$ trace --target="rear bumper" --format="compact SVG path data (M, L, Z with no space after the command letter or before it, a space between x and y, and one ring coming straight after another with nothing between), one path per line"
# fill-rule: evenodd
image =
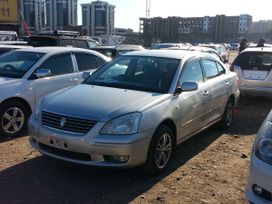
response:
M259 87L240 85L239 88L242 95L246 95L259 96L272 97L272 87Z

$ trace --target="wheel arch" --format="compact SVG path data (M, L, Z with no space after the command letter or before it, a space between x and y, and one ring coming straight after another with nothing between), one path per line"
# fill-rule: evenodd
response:
M32 109L29 103L24 99L20 97L12 97L7 99L6 99L3 101L2 101L0 105L2 105L12 101L19 102L23 104L26 108L29 115L33 114L32 113Z
M160 126L165 125L172 129L173 133L173 134L175 145L177 144L177 130L176 125L174 121L172 119L168 118L169 119L166 119L160 123L156 129L157 130Z

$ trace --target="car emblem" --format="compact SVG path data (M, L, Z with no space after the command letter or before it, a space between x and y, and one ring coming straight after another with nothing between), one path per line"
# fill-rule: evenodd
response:
M60 124L61 128L65 125L66 122L66 118L61 118Z

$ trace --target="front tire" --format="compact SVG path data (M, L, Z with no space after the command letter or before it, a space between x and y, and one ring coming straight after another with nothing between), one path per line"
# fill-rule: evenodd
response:
M21 134L25 131L27 122L29 115L26 108L21 102L15 101L10 101L5 103L0 106L0 135L6 137L15 137Z
M150 144L148 152L147 159L143 167L143 170L147 173L151 175L154 175L160 173L167 167L172 156L175 142L174 143L174 138L172 129L165 125L164 125L159 126L159 127L154 134Z

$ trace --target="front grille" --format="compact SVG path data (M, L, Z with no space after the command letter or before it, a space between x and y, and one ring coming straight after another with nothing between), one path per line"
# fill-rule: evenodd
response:
M40 143L38 143L38 144L41 149L42 150L55 155L58 156L64 157L70 159L84 161L91 161L91 159L90 155L82 153L73 152L60 149L53 147Z
M96 123L96 121L89 120L72 117L61 115L43 111L42 114L42 124L45 126L51 127L57 129L66 131L78 133L85 134L91 130L92 128Z

